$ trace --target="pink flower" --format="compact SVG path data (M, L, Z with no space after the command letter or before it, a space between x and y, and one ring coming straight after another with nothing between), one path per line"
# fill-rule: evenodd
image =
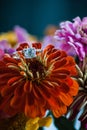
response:
M72 54L72 51L75 56L75 54L78 55L79 59L82 61L85 56L86 54L87 56L87 17L85 17L81 20L79 17L75 17L77 18L73 19L74 22L67 21L60 23L60 29L56 31L55 36L56 39L61 42L61 49L66 50L64 51L69 51L67 52Z
M9 44L6 40L2 40L1 42L0 40L0 61L2 59L5 53L12 54L13 53L15 49L11 48Z
M18 43L25 42L25 41L28 42L29 40L29 35L27 31L23 28L19 26L15 26L14 29L14 31L17 37L17 41Z
M49 46L49 43L53 45L53 47L54 45L56 49L60 49L60 44L58 44L58 42L54 37L49 35L50 36L45 36L43 39L43 44L42 49L46 47L48 44Z
M0 58L1 60L4 55L4 52L1 48L0 51Z

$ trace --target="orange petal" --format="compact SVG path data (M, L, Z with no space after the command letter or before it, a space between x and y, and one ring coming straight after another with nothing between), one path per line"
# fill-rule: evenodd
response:
M54 116L57 118L63 115L67 112L67 107L63 105L62 106L55 110L52 110Z
M71 77L67 77L64 82L67 83L67 84L70 88L71 85L72 87L73 81Z
M73 99L69 93L66 93L60 92L59 97L62 102L67 106L69 106L73 101Z
M35 103L34 98L32 101L32 96L30 99L27 95L26 97L26 101L25 108L25 115L29 117L33 118L37 116L38 110L36 106L35 107ZM31 101L30 102L30 100L31 100Z
M24 90L26 93L30 93L32 89L32 82L28 80L27 80L24 86Z
M55 107L55 109L58 105L58 104L55 97L52 95L51 95L50 91L46 88L42 86L40 87L42 88L37 88L43 97L45 101L46 99L46 103L47 101L51 107Z
M61 68L60 70L59 68L54 70L53 69L53 73L56 73L69 75L70 73L70 71L65 68Z
M66 79L67 77L67 75L63 74L55 73L57 74L53 73L50 75L52 79L54 77L55 78L62 79Z
M78 92L79 88L79 84L74 80L73 79L73 84L74 85L70 86L70 92L69 92L72 96L76 96Z
M42 104L44 102L40 103L39 100L35 99L32 105L30 105L26 103L25 108L25 115L32 118L40 116L39 117L45 116L44 115L46 110L45 109Z
M73 57L69 56L67 56L66 59L68 62L67 61L67 66L75 66L75 61Z
M25 114L27 117L31 117L32 118L36 117L37 113L36 114L34 106L30 107L32 106L25 105Z

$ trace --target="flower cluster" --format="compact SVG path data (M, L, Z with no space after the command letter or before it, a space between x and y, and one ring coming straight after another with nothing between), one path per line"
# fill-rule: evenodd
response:
M5 123L8 118L9 129L10 128L17 130L36 130L40 127L47 126L47 127L52 123L52 118L46 116L46 112L49 111L52 113L52 116L58 118L70 112L69 120L74 120L81 109L83 111L79 118L81 122L82 127L87 128L87 17L83 18L82 20L78 17L76 17L73 22L67 21L60 23L60 28L56 30L55 34L48 34L42 39L42 43L38 42L36 38L28 38L31 37L26 30L18 26L15 27L13 32L9 36L9 33L2 35L0 41L0 98L0 125L3 130L7 129L7 125L3 127L3 119ZM15 40L12 41L12 35ZM14 45L12 44L14 41Z
M19 44L23 42L29 42L29 40L33 42L33 41L37 41L36 37L29 34L28 33L27 31L19 26L15 26L13 30L14 31L10 31L6 33L2 33L0 36L0 59L2 59L2 57L3 57L5 53L11 54L16 50L17 42Z
M76 79L79 84L80 88L79 89L78 95L75 97L74 101L70 107L70 109L68 109L72 112L71 113L69 118L72 120L73 118L74 120L76 116L79 112L81 110L83 111L80 117L79 118L80 122L81 120L81 125L85 128L87 129L87 17L84 17L82 20L78 17L77 17L73 20L74 22L67 21L60 23L60 29L55 32L55 37L54 35L55 39L59 42L57 43L60 44L60 48L63 50L65 50L68 54L73 56L76 60L77 64L78 75Z

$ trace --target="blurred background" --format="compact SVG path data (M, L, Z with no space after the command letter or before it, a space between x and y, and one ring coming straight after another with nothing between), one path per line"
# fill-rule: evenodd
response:
M70 20L70 21L77 16L80 16L81 18L87 16L87 0L0 0L0 32L5 32L9 31L13 29L15 25L18 25L26 29L30 34L34 35L39 38L42 38L46 32L46 30L49 25L53 25L57 27L61 21ZM50 128L44 128L44 130L82 130L84 129L80 129L79 121L78 123L68 121L66 118L62 117L58 118L60 119L53 119L54 121ZM42 130L42 128L39 129ZM55 127L54 125L55 123Z
M22 27L23 27L28 30L28 32L39 37L41 37L44 35L44 31L45 29L49 24L52 25L52 24L57 26L61 21L68 20L72 20L74 17L79 16L82 18L83 17L87 15L87 0L0 0L0 32L5 32L12 29L15 25L19 25Z

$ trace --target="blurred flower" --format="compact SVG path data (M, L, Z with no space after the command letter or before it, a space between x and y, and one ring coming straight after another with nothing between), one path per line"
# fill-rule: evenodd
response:
M25 29L19 26L15 26L13 30L14 31L10 31L5 33L1 33L0 36L0 59L2 59L5 53L12 54L14 51L16 46L18 46L20 42L21 45L21 42L28 42L32 41L32 42L36 40L36 38L28 33ZM17 44L18 42L18 45Z
M11 55L14 51L16 49L11 48L7 41L6 40L2 40L1 42L0 40L0 59L2 59L5 53L7 53Z
M87 55L87 17L84 17L81 22L81 19L78 17L76 17L73 21L75 22L65 21L67 22L62 22L60 25L60 29L56 31L55 36L55 37L59 42L60 40L61 48L62 49L66 51L66 52L72 54L72 55L74 54L75 56L75 51L78 56L80 60L84 60L82 59L86 56L84 55Z
M52 122L52 118L51 117L47 117L41 118L37 117L33 119L29 119L26 124L25 130L38 130L39 127L45 127L43 126L48 127L49 127Z
M1 60L4 55L4 52L1 48L0 51L0 58Z
M55 32L58 28L57 26L53 25L49 25L45 28L44 33L46 36L53 36Z
M43 46L41 47L45 48L49 43L53 45L53 47L54 45L56 49L60 49L60 43L59 45L57 39L54 38L55 31L58 29L56 26L52 25L48 25L44 32L45 34L45 35L42 40Z
M38 130L40 126L41 127L49 127L52 122L52 118L50 117L46 117L40 118L38 117L34 118L30 118L26 117L23 113L18 113L20 114L17 114L14 116L10 118L0 120L0 129L3 130L8 130L12 129L13 130L13 129L18 130Z
M28 31L23 28L19 26L15 26L14 28L14 32L17 38L17 42L19 43L26 42L33 42L37 41L37 38L35 36L31 35L27 32Z
M33 42L37 41L37 38L34 36L30 34L23 28L19 26L14 26L13 30L11 31L10 31L3 33L0 34L0 42L4 41L3 40L7 42L9 46L10 44L11 47L15 47L17 43L26 42L24 41L29 42L31 42L29 41Z
M56 49L60 49L60 44L58 44L58 41L52 36L45 36L42 41L43 41L42 49L46 47L48 44L49 46L49 43L53 45Z
M15 26L14 29L14 31L17 37L17 41L18 43L25 42L26 41L27 43L29 39L29 35L27 31L19 26Z
M72 77L77 75L77 73L75 65L76 65L74 60L71 56L67 56L67 54L63 51L62 51L55 49L53 45L49 45L41 51L41 44L39 43L33 43L31 47L26 43L19 45L19 47L13 56L7 55L6 54L1 62L0 60L0 93L2 100L1 98L0 105L0 110L2 110L7 113L7 114L12 116L16 114L17 113L24 112L26 116L33 118L36 117L41 117L45 115L46 110L51 110L56 118L66 113L67 109L67 105L68 107L73 101L73 96L77 95L78 89L78 85L77 83Z
M2 42L4 40L9 44L7 45L13 46L17 43L17 39L15 33L12 31L8 31L10 32L2 33L0 35L0 41Z
M3 130L25 130L26 125L26 121L27 122L29 118L28 118L22 113L18 113L20 114L17 114L14 116L13 117L0 120L0 129ZM31 130L32 130L32 129L31 128Z
M11 117L8 115L6 115L8 114L2 111L4 110L0 110L0 122L3 118L4 119Z
M87 58L85 58L82 65L80 65L80 69L78 66L77 68L79 72L79 78L77 79L79 83L80 87L80 89L77 96L75 97L74 101L71 106L70 108L71 114L70 115L70 119L75 119L76 115L82 110L83 110L83 112L79 118L79 120L80 120L83 127L87 129Z

